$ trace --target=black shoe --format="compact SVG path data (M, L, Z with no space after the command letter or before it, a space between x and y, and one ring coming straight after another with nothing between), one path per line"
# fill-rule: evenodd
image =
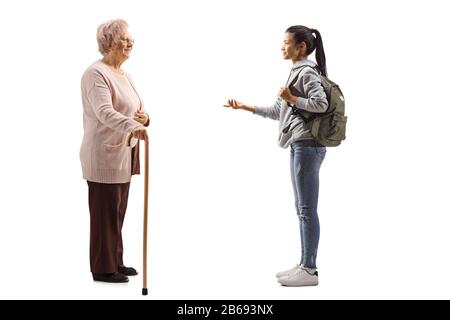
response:
M117 272L113 273L109 273L103 274L94 273L92 274L93 276L94 281L108 282L111 283L124 283L129 281L128 277L121 273Z
M137 271L133 268L131 267L127 267L123 265L122 265L118 267L118 272L126 276L134 276L138 275Z

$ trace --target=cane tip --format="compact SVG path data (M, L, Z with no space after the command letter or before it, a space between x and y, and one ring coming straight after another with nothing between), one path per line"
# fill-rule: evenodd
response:
M146 296L147 294L148 296L148 289L147 288L143 288L142 291L142 295Z

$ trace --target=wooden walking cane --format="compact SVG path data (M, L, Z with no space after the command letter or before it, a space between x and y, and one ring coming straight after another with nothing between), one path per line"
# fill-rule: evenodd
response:
M149 138L147 135L144 140L145 146L145 162L144 185L144 210L143 233L143 284L142 295L148 295L147 282L147 235L148 213L148 205L149 173Z
M149 138L147 134L144 139L145 147L144 183L144 208L143 231L143 282L142 295L148 295L147 282L147 235L148 213L148 197L149 181L148 183L149 177ZM131 147L132 134L130 134L128 138L127 145Z

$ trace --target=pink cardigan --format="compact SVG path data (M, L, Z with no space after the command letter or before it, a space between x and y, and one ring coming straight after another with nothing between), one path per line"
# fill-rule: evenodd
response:
M80 151L80 157L82 168L83 178L89 181L103 183L123 183L131 181L131 147L126 147L126 140L131 131L143 125L133 119L134 112L138 110L144 111L142 101L136 91L129 74L120 75L114 72L101 61L97 61L86 70L82 78L81 85L83 112L84 135Z

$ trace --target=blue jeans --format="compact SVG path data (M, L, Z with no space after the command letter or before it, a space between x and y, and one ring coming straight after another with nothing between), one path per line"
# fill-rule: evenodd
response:
M300 263L309 268L316 268L316 262L317 252L320 234L320 225L317 211L319 190L319 173L321 165L326 153L326 148L313 140L302 140L291 144L291 177L294 190L296 211L300 221L301 255L301 259Z

